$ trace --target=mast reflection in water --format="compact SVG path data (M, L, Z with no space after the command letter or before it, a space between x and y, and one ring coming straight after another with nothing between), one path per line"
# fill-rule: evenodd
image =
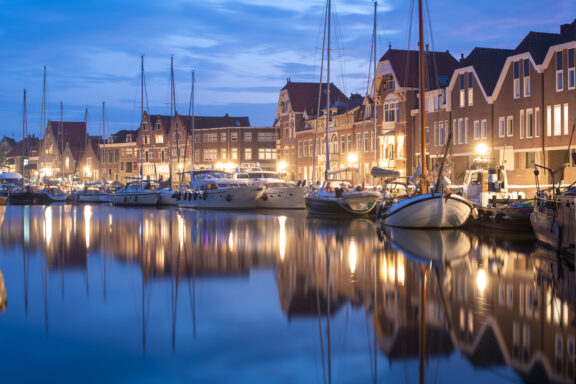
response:
M0 376L3 382L252 382L330 383L335 382L466 382L550 381L572 383L574 379L575 297L574 267L525 238L518 241L487 239L459 231L425 232L394 230L378 235L375 224L368 220L339 221L307 217L305 212L234 213L56 205L47 207L0 207ZM424 312L419 298L425 297Z

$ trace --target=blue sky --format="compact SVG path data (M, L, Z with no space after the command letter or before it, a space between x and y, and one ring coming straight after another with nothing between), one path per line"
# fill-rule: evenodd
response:
M59 120L59 103L63 102L64 120L82 121L85 107L89 109L89 131L94 134L99 132L102 100L107 104L107 132L136 128L140 118L139 75L141 55L145 55L145 62L150 114L170 114L170 56L174 55L177 107L180 114L187 114L191 88L191 71L196 71L196 114L249 116L252 126L272 125L274 118L277 98L288 77L295 81L318 82L324 0L4 0L0 1L0 133L20 138L22 129L22 89L28 89L28 130L39 136L43 65L47 65L47 119ZM451 0L429 0L434 50L448 50L456 57L468 53L475 47L514 48L529 31L558 32L560 24L569 23L576 17L576 0L493 0L473 1ZM335 0L335 31L332 81L347 94L354 92L365 93L369 67L373 4L371 0ZM389 43L397 49L416 48L416 30L413 25L411 43L408 47L410 0L386 0L378 2L378 57L382 56Z

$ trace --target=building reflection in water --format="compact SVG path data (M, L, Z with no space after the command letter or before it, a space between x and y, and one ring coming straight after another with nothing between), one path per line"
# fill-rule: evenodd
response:
M425 281L425 354L428 360L448 356L459 350L475 368L510 366L520 377L532 380L573 382L575 374L575 286L574 267L530 242L486 238L460 231L414 231L390 230L377 236L376 224L368 220L339 221L308 217L302 212L271 212L264 214L144 209L119 209L111 207L54 205L46 207L8 207L3 210L0 242L2 249L22 249L26 312L28 307L29 256L33 254L43 255L42 290L47 298L49 274L61 274L61 289L63 295L65 271L84 271L88 295L89 258L98 257L105 275L107 260L138 267L141 275L140 297L142 350L146 351L152 285L158 281L170 281L171 343L174 351L178 337L178 301L188 295L191 303L193 332L196 336L196 278L248 276L253 269L274 268L280 307L289 320L297 317L318 318L324 378L331 382L333 353L331 346L330 321L341 308L363 309L370 325L373 376L383 354L390 364L418 357L421 333L421 282ZM6 307L6 292L0 276L0 310ZM49 323L48 302L45 298L45 322ZM422 280L423 264L428 278ZM106 295L106 280L104 276L103 291Z

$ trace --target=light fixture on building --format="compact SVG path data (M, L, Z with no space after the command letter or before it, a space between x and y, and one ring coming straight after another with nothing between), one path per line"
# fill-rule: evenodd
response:
M278 162L277 168L279 172L285 171L287 167L287 163L285 161L282 161Z
M481 143L476 146L476 153L481 156L483 156L487 154L488 152L488 147L486 144L482 143Z
M348 163L350 164L354 164L358 162L358 155L355 153L350 153L347 158Z

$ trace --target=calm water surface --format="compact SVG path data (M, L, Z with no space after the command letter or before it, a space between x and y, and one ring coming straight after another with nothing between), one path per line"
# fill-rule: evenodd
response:
M0 207L0 383L417 383L422 375L426 383L503 383L529 381L574 383L575 284L573 263L568 264L534 243L531 238L504 239L458 231L432 232L398 230L377 234L376 224L367 220L333 220L310 218L303 212L234 213L168 209L128 209L105 206L38 206L30 207ZM426 345L423 355L418 351L423 339ZM421 326L421 315L425 313L425 327Z

